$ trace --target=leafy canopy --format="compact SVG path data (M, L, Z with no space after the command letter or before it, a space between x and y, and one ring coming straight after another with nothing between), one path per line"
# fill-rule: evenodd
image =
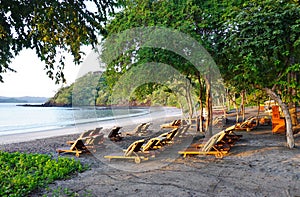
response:
M108 14L113 12L114 7L120 4L115 0L85 0L81 1L65 0L18 0L20 1L11 0L9 1L0 1L0 81L3 82L3 78L2 73L9 71L14 71L10 66L11 61L22 49L27 48L34 49L40 60L45 63L45 69L49 77L53 79L55 78L57 83L61 81L65 82L63 71L65 65L63 52L71 53L76 64L80 63L82 53L81 46L90 44L94 47L97 43L97 37L98 33L104 33L103 26L108 17Z

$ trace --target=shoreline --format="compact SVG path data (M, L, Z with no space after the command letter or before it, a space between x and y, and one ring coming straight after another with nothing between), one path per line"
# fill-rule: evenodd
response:
M38 139L42 139L52 137L56 137L68 135L78 134L86 130L93 129L97 127L103 127L103 129L109 129L115 126L119 126L124 127L132 125L136 125L142 122L153 122L159 119L168 119L174 117L178 117L180 116L178 108L168 107L162 107L160 108L156 108L150 109L149 113L142 114L116 118L111 118L107 120L98 121L85 123L78 123L68 127L61 128L55 129L51 129L40 131L36 131L24 133L8 134L0 135L1 139L0 145L15 143L30 141ZM173 115L168 114L171 112Z

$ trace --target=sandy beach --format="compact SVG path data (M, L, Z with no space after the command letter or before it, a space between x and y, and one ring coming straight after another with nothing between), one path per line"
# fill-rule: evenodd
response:
M106 140L103 147L98 149L96 153L83 154L77 159L90 166L88 171L74 175L70 178L57 181L50 185L48 189L40 189L31 196L52 196L60 190L59 196L68 196L62 191L65 189L78 196L203 196L300 196L300 138L295 138L296 148L291 150L287 148L285 135L271 133L271 126L261 126L249 132L241 131L235 132L244 136L231 149L228 155L221 159L210 156L195 156L184 158L176 153L192 141L186 140L181 143L175 143L158 152L156 157L137 164L131 161L115 160L109 161L102 156L119 152L135 140L143 138L147 139L160 132L159 125L175 118L175 116L168 118L152 118L152 124L149 129L153 132L146 136L137 136L125 137L121 142L112 142ZM56 148L66 146L66 140L75 140L78 136L78 132L65 135L54 136L33 137L29 139L17 140L13 144L7 136L0 146L1 150L12 152L17 151L24 152L50 154L57 158ZM126 124L124 119L122 131L130 131L136 126L137 122ZM198 134L189 131L192 137L197 138ZM71 154L65 154L61 156L76 158ZM108 128L104 128L104 132L108 132ZM220 131L221 128L214 128Z

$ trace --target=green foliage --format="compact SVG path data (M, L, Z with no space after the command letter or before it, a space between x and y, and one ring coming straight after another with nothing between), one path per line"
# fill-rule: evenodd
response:
M15 152L15 153L0 152L0 175L1 179L0 190L0 196L25 196L29 194L34 190L44 186L58 179L65 179L68 175L77 171L80 172L84 170L84 168L78 160L71 159L60 157L57 159L52 159L50 155L34 154L28 154Z
M46 102L46 105L53 106L71 106L72 104L72 97L73 85L70 86L61 88L54 96L55 97L50 98L49 101Z
M96 103L100 104L107 101L107 97L108 93L106 90L107 87L106 82L103 78L101 72L91 72L77 79L76 82L69 86L61 88L55 95L55 96L48 101L45 105L56 106L92 106Z
M95 105L96 100L99 88L100 88L99 82L101 75L101 73L96 72L94 73L89 73L78 79L76 81L73 85L72 100L72 105L75 106L86 106Z
M225 37L221 43L222 47L220 50L223 56L222 70L224 78L230 83L241 90L248 89L262 88L266 87L275 89L283 98L286 93L282 91L287 88L285 85L289 84L288 75L293 72L297 72L297 65L300 60L300 48L298 44L300 37L300 6L290 1L269 0L267 1L247 1L240 4L231 5L228 9L227 14L223 16L223 37Z
M109 13L113 12L114 7L118 5L117 0L92 0L74 1L68 0L64 1L56 0L30 0L21 0L17 1L0 1L0 16L1 20L0 27L0 81L3 81L1 73L13 70L8 66L11 61L22 49L27 48L35 49L37 55L45 64L45 68L49 77L56 80L56 82L65 81L63 71L65 64L65 59L63 52L71 53L74 58L74 62L78 64L81 60L81 46L90 44L94 46L97 44L97 39L98 33L105 33L102 26L107 19ZM90 4L90 7L87 8L86 4Z
M299 101L299 91L290 91L299 89L300 33L300 7L298 2L285 0L275 0L259 1L255 0L243 1L229 1L221 2L215 1L181 0L153 1L149 0L135 1L130 0L125 2L124 8L114 15L111 21L105 25L106 38L132 28L154 26L172 28L187 34L195 39L205 47L218 65L223 78L231 93L237 94L245 90L254 101L257 97L257 88L273 88L287 101ZM117 83L123 83L124 87L130 82L119 80L134 67L150 62L157 62L169 65L176 69L190 81L197 95L202 95L205 90L205 82L196 69L183 57L171 51L160 48L140 48L142 40L137 39L127 40L123 37L118 37L113 44L104 42L103 47L104 51L101 58L107 63L107 69L104 74L103 82L96 92L86 91L95 98L85 99L86 104L93 104L104 105L112 102L111 95ZM162 85L155 83L147 83L135 88L128 101L137 101L144 104L151 100L155 103L174 104L173 100L168 103L163 97L171 98L172 92L165 91ZM128 94L125 89L120 89L120 95ZM160 40L168 35L161 35ZM175 94L174 99L180 100ZM291 78L291 74L297 77ZM201 99L205 100L204 95Z

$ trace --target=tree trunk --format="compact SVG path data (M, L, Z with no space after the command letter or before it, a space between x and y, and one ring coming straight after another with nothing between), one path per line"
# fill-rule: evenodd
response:
M224 116L225 120L227 119L226 106L226 99L223 94L222 99L222 103Z
M208 76L205 77L206 87L206 109L207 113L206 126L206 134L208 137L212 136L212 103L211 88L211 84L210 77Z
M297 112L296 103L293 99L297 97L297 93L296 88L289 87L289 102L288 106L290 111L289 110L291 117L292 121L292 125L295 126L298 124L297 117ZM295 72L292 72L288 74L289 79L289 83L296 83L297 81L297 76Z
M203 119L202 113L203 115L203 103L204 102L200 101L200 108L199 112L200 110L199 123L199 128L196 128L200 130L198 131L202 133L203 131L203 121L202 117Z
M232 100L234 105L235 111L236 109L236 123L240 122L239 121L239 109L236 102L236 96L234 95Z
M226 87L226 94L227 106L227 110L230 111L230 100L231 102L230 98L229 91Z
M241 108L242 122L245 120L245 93L244 89L241 93Z
M187 80L185 88L185 96L188 106L189 123L190 125L192 122L193 110L192 101L190 93L190 82L189 84Z
M259 117L260 113L260 103L258 99L257 104L258 109L257 114L257 119Z
M269 96L277 102L281 108L284 114L286 122L286 132L287 144L289 148L294 148L295 146L294 138L292 128L292 123L290 114L288 109L286 105L277 94L270 89L268 88L263 88Z
M199 84L199 119L197 117L197 121L199 120L199 123L197 122L197 129L196 127L197 132L201 132L202 134L203 130L203 123L202 119L203 111L203 106L202 95L203 95L202 93L204 88L202 83L201 80L200 73L198 73L197 76Z

